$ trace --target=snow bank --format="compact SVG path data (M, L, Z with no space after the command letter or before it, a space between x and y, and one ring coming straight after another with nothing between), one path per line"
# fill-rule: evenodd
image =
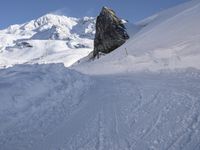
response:
M6 143L8 141L11 143L10 147L20 147L20 144L26 144L22 142L24 139L28 138L29 142L34 139L35 135L39 136L43 136L49 132L53 128L59 125L60 122L66 120L70 115L70 114L76 110L76 107L82 104L81 98L82 94L90 88L91 82L89 78L77 72L66 69L63 65L59 64L50 64L48 65L21 65L15 66L11 68L0 70L0 96L1 94L0 103L0 145L1 149L4 149L4 146L9 147Z

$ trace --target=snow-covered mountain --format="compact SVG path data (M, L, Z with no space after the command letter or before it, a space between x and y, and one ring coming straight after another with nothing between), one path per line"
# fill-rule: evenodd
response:
M193 0L164 11L137 23L137 26L127 25L130 38L124 45L112 52L93 61L89 61L85 58L81 61L68 68L61 64L34 64L18 65L0 70L0 149L5 150L125 150L200 150L200 66L199 62L200 56L200 20L200 0ZM89 53L83 53L78 50L93 50L89 48L74 47L73 41L85 46L84 42L88 40L92 43L93 32L91 32L94 27L94 19L90 18L78 20L71 18L66 28L59 27L63 19L52 19L54 23L46 30L45 19L38 24L34 23L12 26L8 29L1 31L2 50L0 60L3 64L10 65L17 63L24 63L25 58L28 63L38 62L45 63L39 60L50 62L64 62L66 66L73 64L76 53L82 57L76 57L76 61ZM63 30L70 31L70 36L76 39L72 41L67 39ZM76 24L79 20L80 26ZM52 38L50 41L45 38Z
M95 18L89 17L85 17L81 19L51 14L48 14L35 20L19 25L12 25L6 29L0 31L0 67L6 67L11 66L15 64L32 63L56 63L61 62L68 66L72 64L81 58L87 55L92 51L93 47L93 40L95 32Z

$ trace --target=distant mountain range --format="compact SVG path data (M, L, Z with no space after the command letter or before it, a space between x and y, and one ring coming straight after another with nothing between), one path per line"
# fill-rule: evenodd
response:
M67 67L79 59L87 55L92 51L93 47L93 42L95 31L95 18L91 17L77 18L62 16L52 14L48 14L39 18L23 24L17 25L12 25L5 29L0 31L0 67L6 67L11 66L15 64L30 63L46 63L63 62Z

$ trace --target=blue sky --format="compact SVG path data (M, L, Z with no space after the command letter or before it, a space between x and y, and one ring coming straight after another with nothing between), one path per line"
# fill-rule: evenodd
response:
M107 6L113 8L119 16L132 22L134 22L142 19L162 10L189 0L1 0L0 11L0 29L4 28L12 24L23 23L41 16L47 13L51 12L55 13L62 14L74 17L91 16L96 16L99 12L102 6Z

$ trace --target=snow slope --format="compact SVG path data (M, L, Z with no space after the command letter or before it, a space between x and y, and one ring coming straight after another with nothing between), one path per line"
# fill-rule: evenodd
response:
M92 82L88 77L74 71L66 69L63 64L51 64L47 65L23 65L15 66L11 68L0 70L0 96L1 94L0 103L1 103L0 110L0 150L14 149L18 150L26 149L26 150L36 144L33 142L39 138L43 138L55 128L59 126L61 122L68 119L72 112L76 111L82 103L82 96L89 88Z
M26 23L21 25L13 25L5 29L0 31L0 67L8 67L17 64L31 63L29 64L38 63L43 64L50 63L64 63L66 67L70 66L72 64L77 61L81 58L87 56L93 49L93 39L95 32L95 18L89 17L85 17L81 19L63 16L48 14L39 18Z
M90 72L92 74L105 74L125 72L140 71L146 70L153 71L157 71L161 70L166 69L174 70L180 68L186 68L191 67L195 68L200 69L200 60L199 62L200 54L199 46L200 40L200 29L199 31L200 23L199 17L200 15L200 4L199 0L194 0L187 3L181 5L174 8L169 9L151 17L139 23L141 25L145 26L135 35L127 41L128 42L113 52L97 60L92 63L87 63L77 66L77 69L81 71L86 73Z
M0 149L5 150L114 150L200 150L200 74L198 62L195 58L199 58L199 19L200 1L194 0L162 12L139 23L139 26L146 26L134 36L132 36L128 42L115 51L97 60L84 62L77 64L69 69L64 68L62 64L56 64L20 65L5 69L0 69L0 104ZM76 71L78 71L86 74L84 75Z
M141 150L151 149L156 150L199 150L200 146L200 102L199 97L200 83L200 72L192 69L177 72L151 73L140 73L115 75L91 76L90 78L70 70L58 65L36 65L30 66L20 66L0 71L0 91L1 95L0 120L0 148L3 150L55 150L59 149L66 150L123 150L132 150L136 149Z

